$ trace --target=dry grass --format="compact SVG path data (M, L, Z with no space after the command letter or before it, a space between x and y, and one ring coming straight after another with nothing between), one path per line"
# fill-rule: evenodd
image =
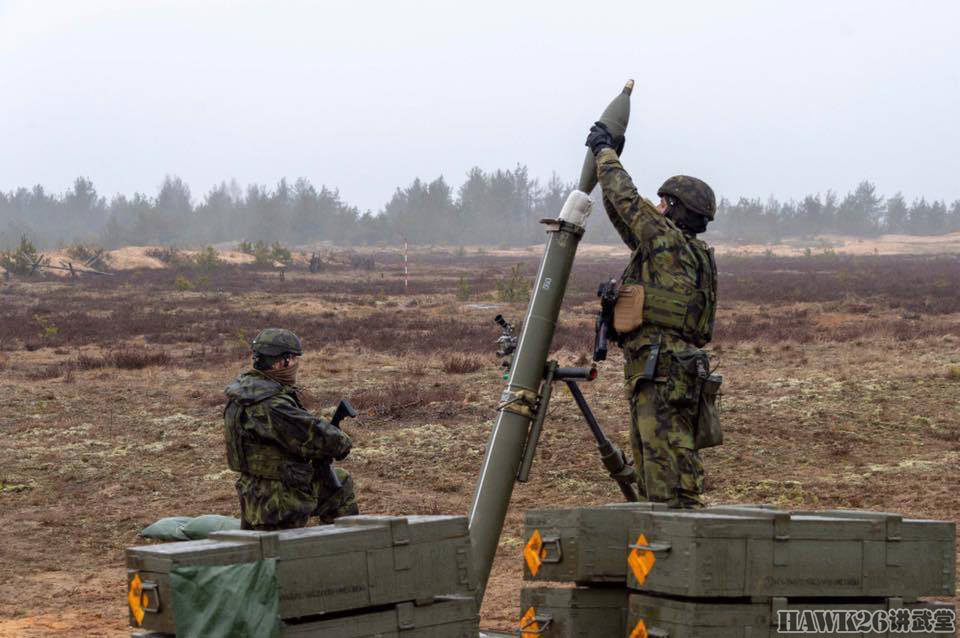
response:
M487 366L489 363L478 357L465 355L452 355L443 359L441 368L445 373L452 374L466 374L475 372Z
M0 287L0 387L6 402L0 417L0 484L0 511L0 635L127 635L122 554L144 525L166 514L238 513L232 477L225 469L221 422L223 388L246 363L248 340L264 325L290 325L308 345L301 378L323 406L347 396L360 411L360 419L344 423L356 446L344 465L356 478L362 509L370 513L466 513L504 380L493 355L497 312L519 324L524 303L489 305L496 288L518 257L417 255L409 292L403 293L401 261L393 253L376 254L373 272L334 265L317 276L290 270L284 280L242 267L220 267L194 292L175 291L174 270L126 271L108 280L15 282ZM960 379L960 306L943 287L959 284L956 258L721 258L721 305L713 354L724 381L725 445L704 452L710 502L771 502L787 507L857 507L960 520L955 470L960 459L957 384ZM523 509L546 505L566 506L617 501L618 491L605 476L590 436L566 391L556 393L530 484L517 486L483 611L485 624L507 627L517 618ZM554 343L554 354L566 365L581 364L591 349L596 282L622 268L622 261L598 258L578 261ZM599 420L620 445L628 446L619 352L613 349L597 380L583 388ZM477 303L456 302L459 278L467 278ZM523 270L534 272L532 255Z

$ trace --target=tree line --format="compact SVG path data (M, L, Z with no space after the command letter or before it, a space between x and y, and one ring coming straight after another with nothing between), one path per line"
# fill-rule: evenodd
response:
M555 217L572 186L555 175L544 183L531 177L523 165L510 170L472 169L456 189L441 176L431 181L416 180L395 192L379 213L363 212L343 200L337 190L301 178L292 183L283 178L274 188L223 182L195 200L188 185L176 176L166 176L156 196L142 194L118 195L107 201L88 178L76 178L72 188L63 194L48 193L41 185L0 193L0 248L11 248L24 234L42 248L75 242L92 242L108 247L148 244L194 246L241 240L301 244L319 241L359 245L408 241L413 244L524 244L542 242L541 217ZM928 235L960 231L960 199L951 204L919 198L908 203L900 193L883 198L872 183L864 181L842 198L832 191L787 201L751 199L720 200L716 219L707 232L712 237L736 241L769 242L785 238L830 233L864 236L892 233ZM611 224L595 219L588 225L587 242L619 242ZM598 205L595 216L604 216Z

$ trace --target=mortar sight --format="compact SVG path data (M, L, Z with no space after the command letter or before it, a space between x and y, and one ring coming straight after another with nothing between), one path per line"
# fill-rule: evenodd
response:
M502 327L505 332L514 333L514 326L505 320L501 313L495 316L494 320L498 325Z
M517 337L515 334L515 327L504 319L502 315L498 314L493 320L500 326L502 331L500 336L495 342L498 347L496 355L504 357L508 357L513 354L517 346ZM503 367L509 367L510 362L505 360L502 364Z

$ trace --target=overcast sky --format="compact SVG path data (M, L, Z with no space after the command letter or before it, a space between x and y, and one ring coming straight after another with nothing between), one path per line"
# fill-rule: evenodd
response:
M666 176L682 172L702 177L724 196L796 197L830 188L844 193L866 178L886 193L951 200L960 197L960 1L644 2L485 1L481 2L265 2L181 0L0 1L0 191L38 183L59 193L79 174L91 178L101 194L144 192L154 196L165 174L177 174L190 184L196 200L223 178L272 185L285 175L339 188L343 198L363 209L379 210L399 184L442 175L456 187L472 165L488 170L526 164L534 176L545 180L554 171L570 182L578 175L587 128L628 77L637 80L624 163L648 196Z

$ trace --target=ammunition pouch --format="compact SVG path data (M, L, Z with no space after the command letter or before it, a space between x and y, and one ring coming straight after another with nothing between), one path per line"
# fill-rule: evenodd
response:
M645 358L628 361L625 370L627 380L635 379L663 383L665 400L683 412L693 416L693 436L694 450L721 445L723 441L719 402L722 376L709 373L709 357L704 351L674 352L665 355L660 364L659 377L655 377L659 348L659 344L654 344Z
M701 449L721 445L723 441L723 434L720 419L720 389L722 382L722 376L713 374L702 380L699 402L699 410L694 439L695 449Z
M670 373L667 382L667 398L673 405L686 406L694 409L695 418L693 423L694 449L701 449L722 444L723 438L719 412L719 399L722 376L710 374L709 357L704 351L698 351L672 353L670 357Z
M625 284L620 287L614 308L613 328L619 334L626 334L635 330L644 324L644 309L645 291L643 285L631 284Z
M645 324L671 330L677 333L685 340L699 347L710 341L703 320L708 313L702 311L706 304L707 294L701 290L695 290L691 293L680 293L648 285L631 284L622 286L615 305L613 326L618 335L625 335L636 330Z

